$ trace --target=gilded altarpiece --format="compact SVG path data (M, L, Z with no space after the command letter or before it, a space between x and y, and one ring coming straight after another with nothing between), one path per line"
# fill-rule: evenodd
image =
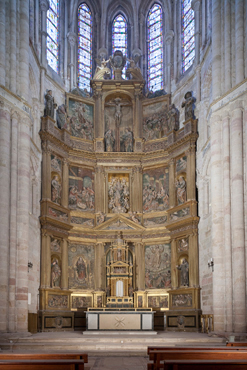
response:
M58 128L56 121L49 117L43 117L40 134L42 140L43 156L42 194L41 207L42 245L40 299L40 315L43 321L42 330L50 330L45 327L45 318L54 313L65 319L66 315L82 309L95 308L104 310L109 307L143 309L163 311L166 316L167 330L198 330L198 320L194 318L194 326L187 327L188 317L196 312L197 318L200 312L197 233L198 225L195 174L195 155L197 135L197 121L192 117L180 123L178 110L172 103L172 96L163 91L155 97L143 95L144 80L102 80L92 79L92 96L79 96L69 92L66 97L62 129ZM123 246L129 252L123 257L119 251ZM63 330L63 320L56 329ZM114 249L114 257L108 253Z

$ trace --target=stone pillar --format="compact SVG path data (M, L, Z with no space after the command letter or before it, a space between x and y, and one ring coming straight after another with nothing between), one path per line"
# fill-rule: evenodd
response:
M17 200L18 202L17 194L17 176L18 154L17 152L18 148L18 123L19 117L15 111L13 111L11 117L11 152L10 175L10 232L9 265L9 321L8 332L15 332L17 323L16 312L16 302L15 298L16 290L16 274L17 268L16 264L17 252Z
M68 207L68 201L69 183L69 174L68 163L67 159L63 159L63 163L62 180L63 178L62 185L62 203L61 201L62 206L67 207Z
M195 230L192 235L189 236L189 286L192 287L199 287L199 265L198 246L198 238L197 231Z
M137 242L133 244L135 245L136 264L136 288L139 290L145 290L145 247L142 242Z
M42 163L42 175L43 179L42 186L42 200L51 200L51 152L47 148L43 148Z
M202 12L201 10L202 18L202 47L204 47L205 46L207 41L206 36L206 25L207 21L206 18L207 14L206 9L206 0L202 0Z
M41 288L47 288L51 287L51 252L50 245L51 241L50 239L50 235L47 234L46 230L43 229L42 231L41 252L41 267L42 265L41 274Z
M200 61L200 6L201 0L192 0L191 4L193 11L194 9L195 27L195 31L194 35L195 39L195 64L198 65Z
M0 85L6 86L5 85L5 54L6 48L5 41L6 43L5 30L5 0L0 0L0 36L1 34L0 41Z
M42 66L46 68L47 64L47 53L46 49L47 33L47 12L49 8L49 0L40 0L41 20L41 62Z
M104 291L106 287L105 274L105 267L103 263L104 251L104 247L105 243L99 242L98 242L95 247L95 289L98 290L103 289Z
M62 244L62 257L61 268L62 272L61 279L61 288L64 289L68 289L68 243L67 239L63 239Z
M244 80L244 26L244 0L236 0L235 3L235 39L236 71L236 85ZM245 41L245 46L246 44L246 39Z
M196 182L195 180L196 172L196 162L195 145L191 145L190 149L186 152L187 158L187 200L195 200L196 198L196 190L195 186Z
M20 79L21 91L21 95L27 102L29 97L29 0L20 0L20 60L19 67Z
M244 194L243 151L243 123L242 102L238 101L233 105L230 129L230 142L231 164L231 187L232 191L231 208L231 219L232 227L231 231L232 239L232 256L233 278L233 316L234 332L246 332L246 295L245 286L246 282L245 267L245 250L244 227Z
M94 91L95 105L95 120L96 124L95 131L96 138L103 138L104 136L104 115L102 111L102 91L97 89Z
M178 286L178 274L176 266L178 261L177 260L177 243L176 239L172 239L171 244L171 284L172 288L176 289Z
M69 32L68 35L67 35L70 46L70 90L72 90L76 85L75 81L74 80L74 69L75 65L74 56L74 49L77 39L76 34L72 32Z
M225 290L225 276L223 236L223 213L222 184L222 177L221 140L221 132L222 134L221 125L221 117L215 114L211 118L211 196L212 228L212 256L214 260L213 287L213 310L215 327L215 331L224 331Z
M196 93L197 95L196 94L197 105L201 100L201 70L200 66L197 66L196 71Z
M212 95L214 99L218 98L221 94L221 0L214 0L212 3Z
M224 41L225 57L225 69L224 73L225 87L225 92L227 92L231 87L231 0L225 0L224 8L225 14L224 13L225 23Z
M137 124L138 122L142 122L142 104L140 100L141 91L136 89L135 92L135 115L134 132L134 138L138 138L142 137L142 130L141 125Z
M9 272L9 216L10 206L9 202L10 196L10 181L9 183L10 175L10 108L2 101L0 101L0 180L0 236L0 248L1 252L0 265L0 305L0 331L4 332L8 329L7 325L8 319L8 286L9 282L8 278Z
M105 212L105 195L106 191L105 186L105 175L104 168L101 166L95 168L95 211L97 212L102 211L100 212Z
M16 37L16 0L11 0L10 3L10 30L11 28L10 37L10 89L15 95L16 93L16 71L17 73L16 64L16 56L17 52Z
M18 268L17 275L17 289L16 293L17 309L17 331L27 331L28 305L28 257L29 235L29 208L30 164L30 118L26 115L21 117L19 128L18 149L18 199L17 222L18 222L17 229L18 242L17 247L17 264Z
M225 265L225 274L226 298L226 306L225 310L226 314L226 324L225 331L230 332L233 330L232 304L233 300L232 293L232 258L231 235L231 199L230 176L230 118L227 114L223 119L223 184L223 196L224 206L223 210L224 214L224 243Z
M176 204L176 200L175 183L175 160L173 159L171 159L169 163L169 207L171 208L175 206Z
M170 93L171 93L171 44L174 36L174 32L171 30L167 32L165 36L165 39L167 51L167 63L166 67L167 71L166 75L167 77L167 92Z

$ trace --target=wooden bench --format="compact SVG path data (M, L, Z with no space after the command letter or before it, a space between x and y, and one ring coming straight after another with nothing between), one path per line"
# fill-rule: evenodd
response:
M4 354L0 353L0 360L6 360L10 359L11 360L24 360L29 359L36 360L40 360L47 359L45 360L54 359L69 359L67 360L74 359L80 359L84 360L84 363L88 363L88 356L87 354L75 353L66 353L68 354L62 353L39 353L35 354L35 353L30 354L24 353L6 353Z
M224 351L224 350L228 351L231 350L231 346L230 348L225 347L227 346L221 347L167 347L149 346L147 350L147 354L149 355L152 351L156 350L165 351L199 351L209 351L220 350ZM232 350L239 351L237 350L243 351L247 351L247 348L240 347L236 347Z
M247 347L247 342L227 342L226 345L228 347Z
M80 359L38 359L40 360L34 359L8 359L4 360L0 359L0 370L84 370L84 360Z
M165 361L163 369L166 370L246 370L247 366L247 359L246 361L240 360L210 360L204 361L194 360L186 361L176 360L172 361L168 360L169 361Z
M208 350L202 349L199 350L191 349L182 350L176 349L171 350L170 348L167 350L150 350L149 356L149 360L154 362L148 365L148 370L156 370L164 367L161 361L176 360L226 360L247 360L247 351L243 350L236 350L232 349L228 350L224 349L212 349Z

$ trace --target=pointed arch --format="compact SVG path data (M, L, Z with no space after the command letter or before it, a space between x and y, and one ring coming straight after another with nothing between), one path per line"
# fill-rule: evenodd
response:
M90 80L92 77L92 15L91 11L89 7L86 3L82 3L78 8L78 84L79 88L83 89L87 89L87 91L90 91Z
M122 51L123 55L127 57L128 38L127 33L128 35L127 26L127 21L124 15L120 13L118 13L113 20L112 25L112 53L113 55L116 50L118 50ZM126 64L123 70L123 78L125 78L127 66L126 68Z
M147 73L148 89L151 91L155 91L163 89L163 14L161 5L155 2L148 12L147 21L147 60L148 64L147 69Z

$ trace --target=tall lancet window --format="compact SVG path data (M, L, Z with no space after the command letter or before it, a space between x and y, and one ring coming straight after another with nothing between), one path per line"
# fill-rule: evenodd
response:
M147 44L148 68L147 72L148 78L148 89L151 91L155 91L163 89L163 45L162 22L163 24L162 15L162 7L158 4L154 4L150 10L148 14L147 23Z
M118 50L122 51L123 55L127 56L127 22L124 16L120 14L118 15L117 15L113 21L112 28L112 54L117 50ZM126 71L126 67L123 70L123 76L125 79Z
M47 13L47 56L48 64L54 71L58 73L59 69L59 0L49 0L49 9Z
M194 38L195 29L194 12L192 8L191 9L191 4L192 0L182 0L182 68L183 74L193 63L193 62L195 55L195 36Z
M84 3L79 6L78 11L78 82L79 88L83 89L87 89L88 93L90 90L90 80L92 77L92 14L88 6Z

